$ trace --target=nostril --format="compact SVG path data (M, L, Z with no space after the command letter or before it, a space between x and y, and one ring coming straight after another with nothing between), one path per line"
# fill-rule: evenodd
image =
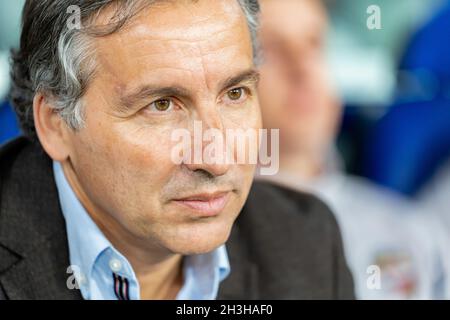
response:
M204 176L202 177L209 180L214 179L215 175L208 171L204 169L197 169L193 171L195 172L194 173L200 176Z

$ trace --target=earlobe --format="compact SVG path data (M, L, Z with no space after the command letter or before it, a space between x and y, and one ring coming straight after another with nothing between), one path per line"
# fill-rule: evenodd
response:
M53 160L61 162L65 161L69 156L69 151L67 137L67 132L68 128L65 124L63 119L56 113L49 103L48 99L40 93L39 93L34 96L33 105L34 122L39 141L46 152Z

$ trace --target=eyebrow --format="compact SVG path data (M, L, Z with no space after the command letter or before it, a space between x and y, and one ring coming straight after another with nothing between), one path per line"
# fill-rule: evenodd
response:
M229 88L239 85L239 84L247 82L256 84L259 82L260 74L256 69L252 68L244 71L235 76L228 78L220 84L220 91L223 91Z
M119 109L123 111L130 109L139 102L150 97L165 97L174 96L189 99L189 91L185 88L177 86L159 87L144 85L132 93L124 95L120 97L120 105ZM219 86L220 92L245 82L254 83L256 84L259 80L259 73L256 69L252 68L242 72L235 76L230 77L221 82Z
M120 103L122 107L119 109L130 109L138 102L153 96L167 97L170 96L184 97L188 97L189 93L185 88L173 86L165 87L155 87L144 85L137 90L133 93L120 97Z

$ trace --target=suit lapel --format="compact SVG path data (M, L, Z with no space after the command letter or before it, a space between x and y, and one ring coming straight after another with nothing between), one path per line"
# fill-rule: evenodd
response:
M71 274L67 272L68 264L67 250L60 239L54 237L48 241L35 247L33 251L27 253L25 257L20 258L15 264L0 275L0 283L6 295L9 299L19 300L28 299L51 299L64 300L81 299L80 291L74 288L69 289L70 278Z
M59 206L59 202L51 168L51 162L39 146L28 144L21 150L13 164L7 179L3 180L0 213L0 283L7 298L14 299L66 299L81 298L80 292L76 290L69 290L66 285L67 279L70 275L65 272L69 266L68 247L64 220ZM17 199L18 193L22 198Z
M239 227L239 221L241 216L248 213L248 209L244 209L237 220L234 225L229 239L226 245L230 264L231 271L228 277L220 285L218 297L219 300L240 300L245 299L254 300L258 300L258 273L257 264L250 260L251 255L247 245L247 242L242 238Z

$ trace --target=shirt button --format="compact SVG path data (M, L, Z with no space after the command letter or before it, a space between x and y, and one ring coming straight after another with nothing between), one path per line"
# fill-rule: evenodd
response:
M119 272L122 268L122 264L120 260L114 258L110 260L109 265L110 269L114 272Z

